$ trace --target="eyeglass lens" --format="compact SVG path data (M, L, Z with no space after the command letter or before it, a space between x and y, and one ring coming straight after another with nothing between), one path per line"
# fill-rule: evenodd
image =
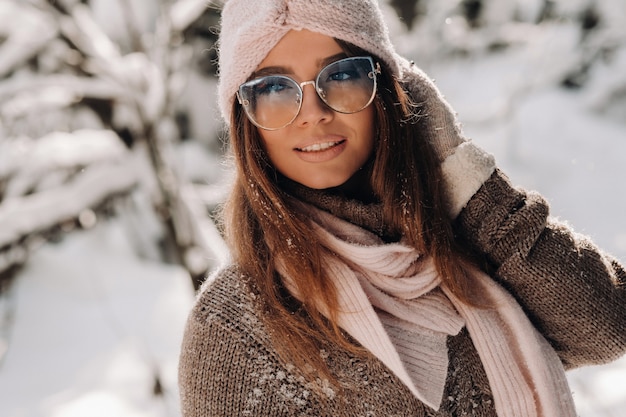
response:
M316 79L316 91L321 100L333 110L342 113L354 113L362 110L370 104L374 97L376 89L376 78L373 60L369 57L354 57L340 60L330 64L322 69ZM256 125L264 129L273 130L282 128L294 121L300 111L303 91L301 85L292 79L282 75L271 75L252 80L241 85L238 92L238 98L251 121Z

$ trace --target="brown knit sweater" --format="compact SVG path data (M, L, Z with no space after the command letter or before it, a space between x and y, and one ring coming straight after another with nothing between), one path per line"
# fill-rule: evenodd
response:
M376 357L356 358L329 341L321 353L342 386L341 393L324 381L317 381L315 387L308 383L293 366L283 363L274 352L264 325L259 319L260 307L253 281L231 266L220 271L205 284L188 321L180 359L179 377L183 416L188 417L225 416L496 416L491 391L483 368L466 330L448 340L450 361L444 397L439 411L435 412L419 402L399 380ZM515 296L534 324L554 347L567 368L610 361L626 353L626 272L620 264L566 226L549 219L547 203L536 194L514 189L502 173L497 170L471 199L457 220L466 239L485 255L494 268L496 278ZM367 210L333 198L307 196L309 201L339 216L374 230L376 219L368 218Z

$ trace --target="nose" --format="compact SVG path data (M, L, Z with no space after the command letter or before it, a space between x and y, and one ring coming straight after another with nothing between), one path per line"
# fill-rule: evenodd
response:
M302 103L299 114L294 122L296 125L304 127L311 125L316 125L320 123L325 123L331 121L334 115L333 110L328 107L321 99L318 95L315 89L315 82L313 81L302 82L301 86L303 93ZM307 88L308 85L311 88Z

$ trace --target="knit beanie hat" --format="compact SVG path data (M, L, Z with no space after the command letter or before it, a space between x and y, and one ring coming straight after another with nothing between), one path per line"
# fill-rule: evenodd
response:
M221 29L218 43L219 53L219 70L218 99L222 117L229 123L232 106L238 87L245 82L272 49L288 31L305 29L348 42L376 55L384 61L396 77L400 74L400 62L392 44L377 0L227 0L222 12Z

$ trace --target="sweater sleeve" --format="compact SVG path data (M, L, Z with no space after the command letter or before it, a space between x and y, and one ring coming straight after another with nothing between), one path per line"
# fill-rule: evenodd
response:
M545 200L536 193L515 189L501 171L496 170L467 203L456 220L460 232L473 247L485 255L496 271L496 277L516 298L531 320L553 346L567 368L611 361L626 353L626 271L618 261L595 246L587 237L577 234L568 226L549 217L549 208Z

